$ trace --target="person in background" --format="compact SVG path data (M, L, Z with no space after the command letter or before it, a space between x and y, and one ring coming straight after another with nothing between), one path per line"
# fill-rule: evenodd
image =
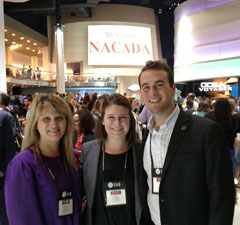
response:
M188 100L186 103L186 112L190 114L196 113L195 112L195 110L193 108L193 101L192 100Z
M30 79L31 79L32 75L32 69L30 64L27 70L26 76L28 76L25 78Z
M41 80L41 72L38 66L36 69L37 80Z
M69 92L67 95L66 102L72 104L73 108L74 108L74 112L76 112L78 107L79 107L79 105L74 99L75 96L74 95L72 92Z
M90 97L88 93L89 92L85 92L82 104L88 106L90 101Z
M22 146L22 151L12 160L7 169L5 181L5 195L8 218L11 225L31 225L35 224L40 225L81 225L81 193L80 176L77 171L77 167L73 151L72 141L73 135L73 123L71 113L67 103L57 96L53 94L39 94L34 99L27 120L25 131L25 135Z
M22 105L20 100L19 95L15 95L14 98L13 104L16 105L18 105L20 108L21 106Z
M210 109L209 104L205 101L203 101L199 103L199 106L197 111L192 113L194 114L192 115L197 115L201 117L204 117L207 112L209 112Z
M5 109L5 104L6 100L8 101L9 97L8 95L4 93L0 93L0 225L9 225L6 210L5 204L4 189L4 183L6 170L9 163L15 155L16 154L16 150L14 142L14 135L13 130L12 117Z
M76 139L74 142L74 151L77 157L77 160L79 166L81 161L82 145L85 143L95 139L95 135L93 131L95 127L95 121L90 111L86 109L81 109L83 110L78 110L78 111L74 113L73 118L75 124L76 132Z
M144 173L142 173L142 177L146 180L149 188L145 190L153 224L186 225L232 225L235 201L235 192L230 155L228 149L226 139L222 130L216 122L200 117L191 115L186 113L175 104L173 99L176 87L174 83L173 73L166 63L159 61L149 61L142 69L138 78L142 100L154 116L149 122L149 129L143 140L144 151L143 158Z
M152 116L152 114L150 110L144 105L143 109L139 116L139 119L143 124L147 125Z
M92 97L88 105L88 110L91 111L92 111L93 105L97 99L98 97L97 98L97 93L95 93L97 92L93 93Z
M150 219L149 211L147 207L146 199L141 190L143 186L141 178L139 174L143 168L141 162L142 149L140 143L136 140L135 121L132 112L131 106L128 100L123 96L119 94L112 94L104 99L102 107L102 116L99 118L96 130L96 136L97 140L91 141L83 145L82 155L83 165L83 174L84 186L86 197L86 205L84 211L84 225L107 225L153 225Z
M23 63L23 66L21 70L21 74L23 79L27 78L26 69L25 65Z
M135 110L138 108L139 104L137 99L135 98L129 98L129 101L131 105L132 111L133 116L134 116L136 127L136 132L138 136L139 140L142 140L142 131L140 123L142 123L139 120L138 115L139 114L135 113Z

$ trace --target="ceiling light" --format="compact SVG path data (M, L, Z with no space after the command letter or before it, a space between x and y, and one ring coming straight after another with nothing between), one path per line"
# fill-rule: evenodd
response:
M16 44L15 40L13 43L12 41L12 44Z
M35 52L34 48L32 51L33 52Z
M41 54L41 52L38 52L38 54Z
M7 29L4 29L5 32L7 32Z
M234 77L232 77L228 79L226 83L225 81L226 84L234 83L238 82L238 78Z
M26 41L29 43L32 41L28 40Z
M161 9L162 8L158 9L158 13L160 14L164 11Z
M5 39L6 43L8 40L9 39Z
M27 50L31 49L29 48L31 47L26 47Z
M130 85L127 89L133 91L138 91L140 88L138 84L134 84Z
M12 33L12 36L15 36L15 33Z
M16 45L11 45L10 48L10 50L14 50L15 49L19 47Z
M34 46L38 45L36 44L38 43L33 43Z
M22 47L22 44L20 44L19 47Z
M24 40L24 37L20 37L21 40Z

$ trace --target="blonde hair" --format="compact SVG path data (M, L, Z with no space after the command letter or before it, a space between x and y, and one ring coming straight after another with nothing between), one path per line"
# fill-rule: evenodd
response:
M70 104L73 99L74 101L74 94L71 92L70 91L67 95L66 102L70 102Z
M76 162L73 151L73 142L72 144L73 137L73 133L74 129L73 126L73 122L70 109L66 102L56 95L51 93L47 94L38 94L34 99L31 105L28 117L27 116L26 126L24 132L24 137L22 145L22 151L29 149L33 151L36 158L40 159L41 156L39 148L39 142L40 136L37 130L37 123L40 115L45 109L49 109L62 115L66 117L67 124L65 133L63 137L61 138L59 146L61 154L62 154L65 166L67 165L71 168L77 170Z

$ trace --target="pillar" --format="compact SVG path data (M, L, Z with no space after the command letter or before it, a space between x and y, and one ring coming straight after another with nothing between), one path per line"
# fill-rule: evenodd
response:
M0 0L0 91L7 93L6 73L5 52L5 40L4 23L4 15L3 0Z
M12 57L12 51L10 50L10 46L6 46L5 50L6 48L6 62L4 62L8 65L12 65L13 60Z
M56 87L57 85L57 92L60 93L65 93L65 88L64 71L64 53L63 36L62 25L57 25L56 28L55 37L56 43L55 41L56 57L56 68L57 82Z
M36 70L36 69L38 66L38 56L31 56L31 61L32 69L35 70Z

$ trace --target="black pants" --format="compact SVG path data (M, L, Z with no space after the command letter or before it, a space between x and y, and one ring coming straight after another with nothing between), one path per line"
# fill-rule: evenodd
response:
M7 216L5 204L4 191L4 177L1 177L0 180L0 225L9 225Z

